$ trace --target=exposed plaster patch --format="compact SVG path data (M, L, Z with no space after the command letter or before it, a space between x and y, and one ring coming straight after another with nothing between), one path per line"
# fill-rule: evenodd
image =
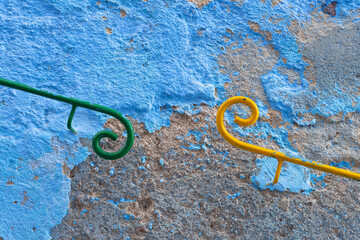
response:
M316 40L308 41L304 44L303 51L304 59L310 59L310 64L307 70L313 74L309 76L310 80L315 77L315 81L313 81L316 85L315 89L323 91L326 89L326 93L336 95L340 88L344 89L348 95L352 94L355 96L359 96L360 87L355 80L358 73L359 75L360 61L359 39L360 31L360 24L349 23L348 25L333 27L327 30L324 36L322 36L315 31L311 33L318 36Z
M285 198L283 198L279 201L279 205L280 209L284 211L285 212L289 211L289 199L288 199L284 197Z
M120 12L122 18L124 18L127 14L125 10L121 9Z
M323 9L324 13L328 14L332 16L335 16L336 15L336 11L337 1L334 1L329 4Z
M190 2L194 3L197 7L201 9L201 8L205 6L210 2L213 0L187 0Z
M117 161L105 161L93 155L78 166L78 172L74 176L70 198L72 199L68 212L61 224L52 229L52 235L56 240L71 236L75 238L83 236L98 238L106 233L110 236L124 235L133 238L148 238L161 239L170 236L191 238L193 232L200 232L197 223L201 224L202 235L209 239L224 238L235 239L239 236L250 237L253 233L250 226L263 226L276 216L276 223L290 221L293 217L288 216L290 206L296 225L300 224L310 231L320 231L311 227L327 215L334 225L343 221L331 218L333 209L347 209L351 206L356 206L357 195L352 196L344 195L341 201L331 204L333 196L340 190L347 192L357 192L357 185L351 180L329 176L319 183L313 182L318 188L322 184L329 184L325 191L317 191L307 195L296 195L286 192L259 191L255 190L249 178L249 173L253 171L255 155L232 147L212 130L215 125L213 116L217 109L203 106L201 113L191 116L184 114L172 114L170 127L164 127L152 133L148 133L142 125L131 119L135 130L141 137L136 137L133 149L126 157ZM200 143L207 138L211 138L208 149L203 159L199 160L192 154L199 150L181 150L182 137L188 142L197 142L195 135L186 134L190 130L204 131ZM275 224L271 230L264 230L268 234L275 231L277 235L285 235L293 238L297 234L280 225ZM114 120L109 119L105 127L112 127L117 134L123 131L121 124ZM104 143L103 148L116 150L122 143L114 144ZM352 212L346 216L350 219L355 219L359 211L354 207ZM337 234L323 229L327 236L337 236ZM166 166L161 166L158 162L158 158L163 158ZM108 176L109 169L115 169L116 175ZM212 151L228 152L226 157ZM225 196L234 195L239 192L239 197L230 198ZM256 145L265 146L253 137ZM357 222L349 221L350 226L355 226ZM166 151L170 146L175 148L171 151ZM109 204L109 200L118 205ZM313 221L307 221L311 215ZM146 161L141 160L146 156ZM243 141L249 141L248 137ZM134 199L133 202L126 199Z
M288 80L291 83L298 83L299 79L300 79L300 75L299 71L297 71L294 69L287 68L283 67L278 67L277 69L281 74L286 75L289 77ZM286 61L285 62L286 64Z
M23 199L21 203L20 204L20 205L24 205L29 199L28 195L27 197L27 193L25 190L23 193Z
M273 7L277 5L284 0L271 0L271 6Z
M218 64L224 68L220 68L222 73L228 75L232 81L231 83L227 83L225 86L228 96L232 96L240 94L247 96L251 98L256 98L264 102L267 102L266 96L260 79L261 76L271 71L276 64L278 57L278 53L273 49L271 45L259 46L261 45L255 43L252 39L247 38L241 46L237 46L237 42L226 48L226 53L219 56Z
M9 186L14 185L14 182L10 180L8 181L7 181L6 185Z
M280 17L278 18L271 16L270 18L269 16L269 21L274 24L276 24L280 23L280 22L285 20L285 19Z
M258 33L262 35L264 38L265 36L265 40L269 42L270 41L272 40L272 34L268 31L261 30L260 25L260 24L255 22L249 21L248 22L248 23L250 27L253 31Z
M64 162L62 166L62 174L63 174L68 177L70 178L71 169L67 166L66 162Z
M304 73L305 78L308 80L311 87L316 87L316 75L314 71L313 71L315 68L314 62L308 58L303 56L302 59L308 64L305 68Z
M347 114L344 119L342 116L337 121L334 117L324 118L320 116L316 115L317 122L315 126L305 127L294 125L293 131L289 132L289 140L293 145L301 154L305 158L312 159L316 161L328 164L332 162L338 162L345 161L349 163L354 163L356 167L360 167L360 163L358 160L358 150L360 147L360 133L359 129L360 121L360 116L357 114ZM330 174L327 176L332 179L340 178L334 175Z
M314 10L311 21L310 21L305 24L296 20L291 20L291 24L288 26L288 30L296 37L297 42L299 45L308 44L308 43L316 40L321 37L328 35L331 30L340 27L334 22L328 20L329 16L323 13Z
M106 27L105 30L106 28L106 33L110 35L112 34L113 30L110 28Z

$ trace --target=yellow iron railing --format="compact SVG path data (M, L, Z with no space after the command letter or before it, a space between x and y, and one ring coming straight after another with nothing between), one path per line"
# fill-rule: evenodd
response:
M239 125L244 126L248 126L254 124L257 120L259 116L259 111L257 106L251 99L244 97L232 97L222 104L218 110L216 118L217 127L220 133L224 138L227 141L234 146L244 150L256 153L275 158L278 160L278 163L273 183L274 185L278 182L283 162L285 161L322 171L332 173L341 176L357 180L360 180L360 174L350 171L327 165L313 161L286 156L284 153L268 149L247 143L241 141L232 136L226 129L224 125L224 115L226 110L232 105L241 103L246 105L250 107L251 111L251 117L247 119L243 119L236 116L234 122Z

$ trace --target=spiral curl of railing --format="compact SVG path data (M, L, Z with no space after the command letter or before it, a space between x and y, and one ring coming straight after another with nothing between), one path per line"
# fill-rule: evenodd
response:
M113 160L118 159L126 155L130 150L133 144L134 138L134 131L131 122L126 118L122 114L115 110L101 105L89 103L89 102L79 100L74 98L70 98L59 95L57 95L41 90L36 89L23 84L1 78L0 79L0 85L31 93L37 95L67 103L73 105L68 119L67 126L70 131L76 134L76 130L72 126L72 121L77 107L80 107L107 114L117 119L125 126L127 137L125 144L122 149L116 152L107 152L102 149L100 145L100 140L106 137L112 139L114 142L118 137L118 135L108 130L103 130L95 134L92 140L92 146L96 154L101 157L108 160Z
M246 119L241 118L236 116L234 122L241 126L249 126L255 124L258 119L259 115L259 111L257 105L249 98L240 96L236 96L229 99L222 104L219 108L217 112L216 119L216 124L219 131L223 138L227 141L234 146L244 150L256 153L275 158L278 160L278 163L274 179L272 183L275 184L278 182L283 162L285 161L322 171L332 173L341 176L346 177L351 179L360 180L360 174L358 173L342 169L324 164L313 161L288 156L281 152L261 147L251 144L243 142L237 139L228 132L225 127L224 122L224 115L226 110L231 106L235 104L244 104L251 108L251 114L250 118Z

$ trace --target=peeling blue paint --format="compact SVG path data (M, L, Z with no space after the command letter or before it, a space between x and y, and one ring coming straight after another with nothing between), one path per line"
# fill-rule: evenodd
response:
M242 191L242 189L240 189L240 191L234 194L226 196L229 198L227 199L235 199L235 198L240 196Z
M123 198L120 199L120 200L116 202L113 200L107 200L108 203L110 203L116 207L121 203L132 202L136 201L134 200Z
M260 169L258 174L251 176L251 180L256 188L262 189L266 189L282 191L289 191L299 193L302 191L310 191L314 188L311 185L310 171L302 166L286 162L283 163L283 165L278 183L274 185L272 182L274 179L276 169L278 161L276 159L267 157L255 160L257 165Z
M130 220L131 220L135 219L133 215L129 214L123 214L123 218L129 221Z
M200 10L186 1L127 1L113 0L97 5L95 1L51 0L34 4L21 1L0 1L0 69L3 77L56 93L106 105L145 123L146 128L151 132L170 124L169 116L174 112L171 106L178 106L176 113L196 114L202 111L196 108L201 102L213 106L225 100L224 82L230 81L229 77L220 73L216 57L224 52L221 48L236 42L241 46L246 36L260 44L272 44L280 57L288 59L286 64L279 61L276 67L261 79L271 106L258 102L261 117L271 107L280 111L285 121L306 125L315 125L314 121L306 122L296 118L297 113L309 112L327 117L339 113L359 111L360 98L345 94L336 97L327 94L326 89L310 89L304 78L305 65L295 38L287 30L292 20L304 21L312 19L310 14L315 8L321 1L283 1L273 8L270 2L248 1L241 5L229 0L213 1ZM69 202L70 179L62 173L63 164L71 168L83 161L89 153L86 148L78 144L79 137L90 138L103 126L107 116L82 109L77 110L73 121L79 135L75 135L65 129L70 106L29 94L1 87L0 94L4 104L0 105L1 122L0 127L0 156L3 161L0 167L0 200L2 206L0 228L0 235L6 239L49 239L49 229L60 222L66 213ZM267 188L297 192L311 189L308 170L289 164L288 168L283 169L278 186ZM272 128L269 124L259 123L255 127L237 130L241 135L257 134L264 139L269 135L281 148L296 152L287 139L288 128ZM259 175L250 177L259 188L265 188L265 184L271 181L277 160L265 158L256 160L260 171ZM338 2L339 14L332 19L339 23L355 9L360 8L360 3L351 1ZM301 76L299 85L289 83L288 78L277 71L280 66L297 70ZM260 29L272 33L272 41L259 43L264 37L250 29L248 21L259 23ZM295 106L294 102L303 97L312 100L317 99L318 105L307 110L302 106ZM229 27L236 34L226 44L221 40ZM268 22L264 15L284 19L275 25ZM128 14L123 19L115 11L123 8ZM107 34L105 27L112 28L112 34ZM65 145L67 150L54 148ZM109 20L103 21L100 16L106 16ZM123 218L132 219L126 213ZM36 223L37 231L31 229ZM200 149L191 145L189 149ZM197 34L202 28L202 35ZM201 149L208 149L204 144Z
M308 92L308 81L305 79L300 79L299 78L300 82L294 83L289 82L288 76L280 74L276 69L274 71L261 77L261 80L265 90L266 94L273 109L280 111L284 120L291 122L294 117L296 117L295 106L296 99L292 98L294 94L303 96L312 94ZM305 107L307 106L302 106L301 112L305 112Z
M340 168L344 168L344 167L346 168L353 169L351 165L349 165L351 164L345 161L342 161L337 163L335 162L331 162L330 165L333 166Z
M85 215L83 214L87 213L87 209L83 209L81 212L81 215Z

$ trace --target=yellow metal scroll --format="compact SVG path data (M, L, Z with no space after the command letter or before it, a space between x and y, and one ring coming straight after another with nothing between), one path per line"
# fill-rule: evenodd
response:
M234 146L244 150L256 153L275 158L278 160L278 163L273 184L277 183L279 178L283 161L285 161L311 168L349 178L357 180L360 180L360 174L350 171L334 167L313 161L291 157L286 156L284 153L272 150L257 146L247 143L241 141L232 136L226 129L224 125L224 116L225 112L231 105L241 103L246 105L250 107L251 111L251 117L247 119L243 119L236 116L234 122L242 126L248 126L254 124L257 120L259 116L259 111L257 106L251 99L244 97L232 97L222 104L218 110L216 120L217 127L220 133L224 138L226 140Z

